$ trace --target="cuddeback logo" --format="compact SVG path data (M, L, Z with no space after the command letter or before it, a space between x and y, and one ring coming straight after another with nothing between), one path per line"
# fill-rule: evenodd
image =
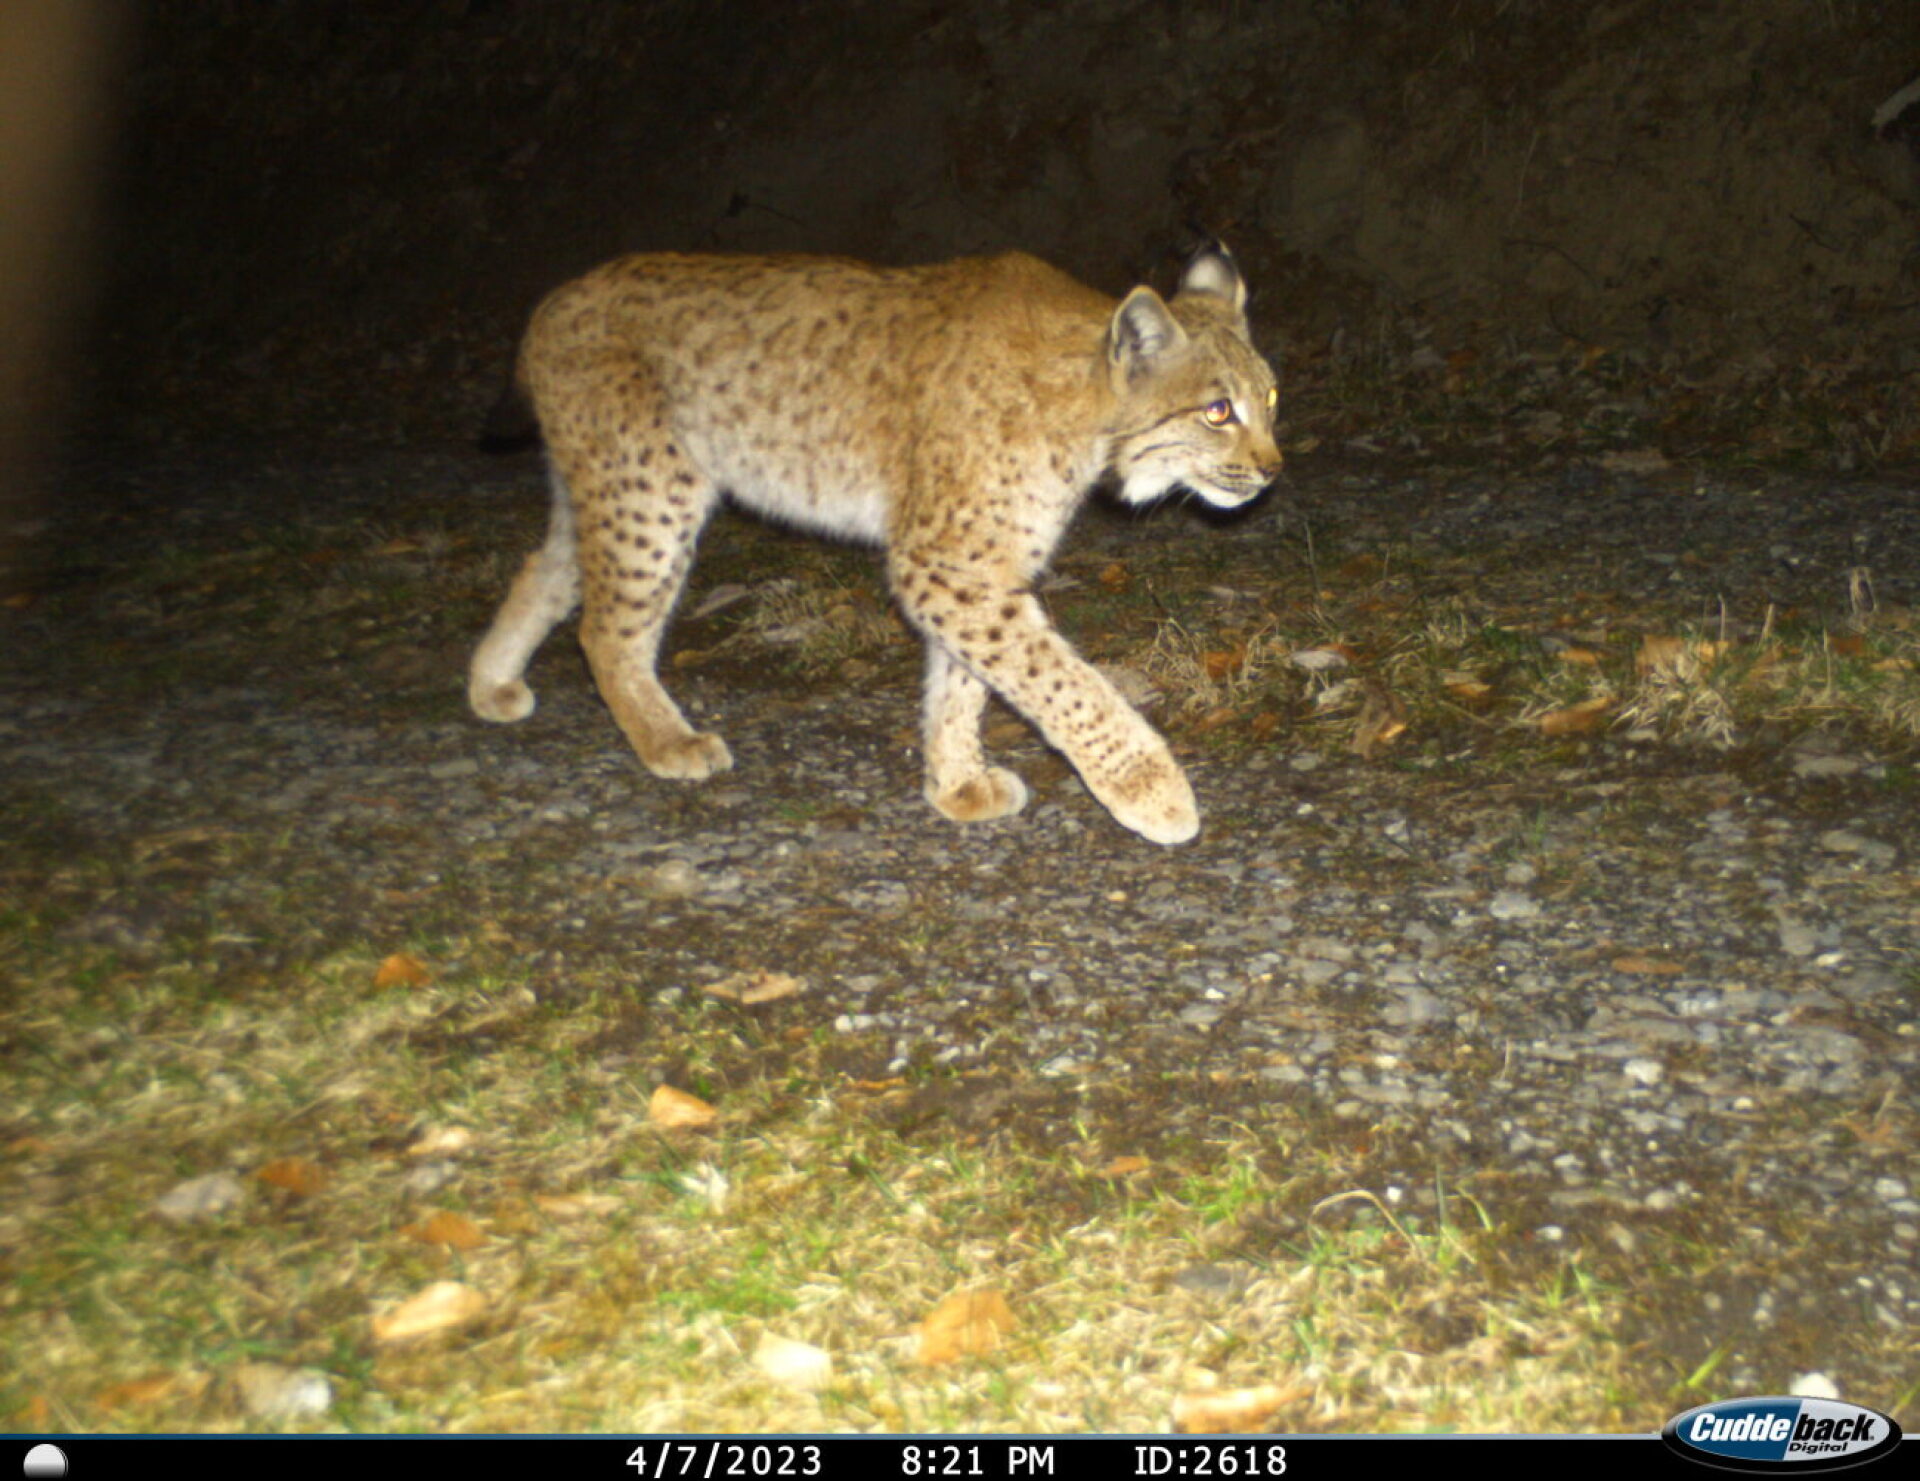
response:
M1890 1418L1873 1410L1833 1400L1791 1397L1766 1397L1730 1400L1689 1410L1668 1422L1660 1434L1669 1447L1689 1459L1714 1467L1753 1472L1776 1470L1820 1471L1860 1465L1888 1453L1899 1443L1902 1431Z

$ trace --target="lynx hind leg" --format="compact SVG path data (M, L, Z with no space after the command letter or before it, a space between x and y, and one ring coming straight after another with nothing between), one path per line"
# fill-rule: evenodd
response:
M544 545L526 559L470 665L469 700L475 715L494 722L511 723L528 717L536 706L535 696L524 680L525 665L552 628L571 614L580 601L581 586L573 512L568 490L558 471L550 468L551 508L548 532Z
M657 657L668 620L684 586L699 533L718 500L718 489L670 434L661 431L650 438L586 437L578 449L568 449L564 431L556 450L575 493L585 611L580 636L599 691L638 758L651 774L669 779L700 780L732 767L730 752L719 736L695 731L658 680ZM648 405L634 406L635 384L628 379L608 401L617 426L659 425Z
M943 815L956 822L985 821L1018 814L1029 799L1028 789L1017 773L985 763L978 728L988 692L984 683L950 655L939 642L929 641L925 687L923 729L926 775L924 791L929 802Z

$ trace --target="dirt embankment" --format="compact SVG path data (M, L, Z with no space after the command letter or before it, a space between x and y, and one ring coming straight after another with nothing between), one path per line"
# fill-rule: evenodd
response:
M1224 234L1247 261L1270 343L1300 355L1417 318L1439 350L1580 340L1733 364L1820 359L1891 380L1913 372L1920 246L1914 134L1897 120L1876 134L1873 114L1920 69L1920 9L1908 5L1776 0L1408 6L1384 1L1186 8L1148 0L1049 7L936 3L603 5L463 0L366 9L326 0L288 9L155 7L131 70L100 352L111 420L150 432L203 420L356 435L465 435L532 297L593 259L640 247L825 250L903 261L1018 244L1109 288L1166 272L1168 256L1200 231Z

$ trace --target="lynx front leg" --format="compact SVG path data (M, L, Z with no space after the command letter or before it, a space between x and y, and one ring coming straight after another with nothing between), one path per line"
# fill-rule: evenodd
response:
M1030 796L1022 778L1007 769L987 765L980 745L979 726L988 691L983 682L952 657L938 641L929 641L924 703L925 795L935 808L952 821L969 822L1000 818L1020 812Z
M1198 834L1199 818L1191 787L1161 737L1052 627L1035 597L933 557L901 551L893 558L893 585L905 611L949 663L943 676L930 658L927 702L929 791L942 811L957 817L939 798L974 775L991 776L981 758L975 726L984 696L973 691L983 680L1038 726L1047 740L1069 759L1086 784L1117 821L1155 843L1184 843ZM954 674L964 674L971 684L955 683Z

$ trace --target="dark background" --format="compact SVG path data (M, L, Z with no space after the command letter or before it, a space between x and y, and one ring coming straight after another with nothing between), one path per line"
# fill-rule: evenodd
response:
M90 432L150 439L265 435L397 441L470 438L505 375L518 325L540 292L601 258L635 249L818 250L900 262L1020 245L1115 293L1139 278L1166 282L1181 250L1217 232L1245 259L1261 342L1299 386L1337 359L1398 347L1388 369L1437 396L1460 393L1459 370L1574 344L1635 357L1655 394L1700 396L1810 373L1843 379L1884 435L1866 438L1876 459L1910 456L1912 377L1920 362L1920 199L1913 142L1920 112L1873 127L1874 113L1920 70L1920 7L1903 0L1550 0L992 3L988 0L387 0L178 0L110 13L121 22L104 107L118 122L104 167L89 316L73 334L67 406Z

